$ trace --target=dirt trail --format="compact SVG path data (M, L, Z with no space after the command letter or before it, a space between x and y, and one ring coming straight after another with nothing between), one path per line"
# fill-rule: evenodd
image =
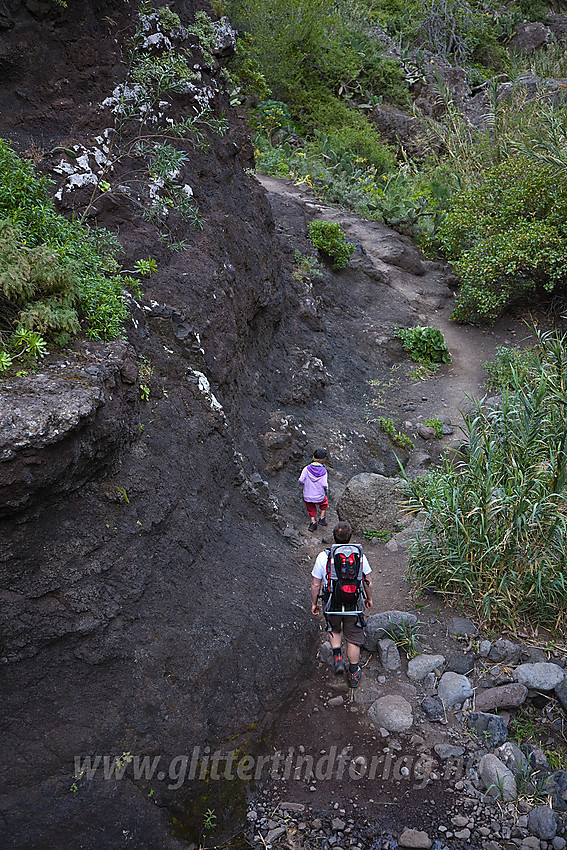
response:
M408 239L408 257L400 257L400 237L388 228L314 199L288 182L261 175L260 181L268 191L304 204L309 217L340 221L350 241L356 242L379 276L388 276L395 297L415 305L418 323L437 327L444 333L453 362L428 381L405 381L392 387L386 404L416 425L417 421L441 415L455 427L454 440L458 440L458 427L462 420L460 412L468 397L485 395L483 361L493 359L497 345L516 344L529 336L525 325L509 317L489 329L459 326L450 321L453 300L438 294L442 267L425 263L425 273L411 273L416 253ZM462 724L451 718L447 727L429 723L421 714L408 736L389 735L386 739L369 723L366 708L381 695L395 693L419 703L422 697L404 675L406 661L399 672L385 672L376 657L362 651L363 677L360 687L353 693L342 678L333 676L331 666L321 663L286 715L272 744L276 751L312 754L315 760L330 752L330 743L339 751L351 745L350 755L370 758L382 755L384 748L411 758L442 741L446 742ZM408 826L435 832L438 824L446 822L457 796L453 781L436 780L421 786L414 777L392 777L357 780L345 775L340 781L310 780L303 777L266 781L262 793L275 805L282 800L301 802L315 811L343 810L373 826L372 848L383 847L382 841ZM362 540L372 566L374 583L374 612L395 609L413 611L424 624L423 649L448 655L459 651L459 643L447 636L446 621L453 613L441 608L438 601L417 607L404 576L407 566L406 551L389 552L383 544L372 545ZM328 528L307 534L307 518L298 511L294 521L307 539L298 553L306 569L306 595L311 567L318 552L329 542L336 514L331 505ZM417 437L416 447L434 454L434 447ZM329 699L343 697L341 705L329 706ZM391 275L393 264L385 262L384 255L394 261L397 274ZM442 842L445 847L463 847L461 843ZM321 623L321 643L325 638ZM473 838L467 846L476 847Z

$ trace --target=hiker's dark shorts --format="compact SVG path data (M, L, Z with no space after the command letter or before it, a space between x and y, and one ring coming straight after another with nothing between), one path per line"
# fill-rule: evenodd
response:
M338 634L342 631L346 641L355 645L360 646L364 643L365 637L365 629L357 625L359 617L349 616L344 617L337 615L330 615L328 618L334 632Z

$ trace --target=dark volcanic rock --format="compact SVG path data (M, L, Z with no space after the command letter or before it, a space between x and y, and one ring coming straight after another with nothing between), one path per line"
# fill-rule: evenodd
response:
M134 422L139 406L139 391L137 385L137 365L133 348L123 343L100 344L90 343L76 352L69 352L64 362L57 362L39 373L0 384L0 517L13 513L43 498L73 491L107 467L133 439L138 430Z

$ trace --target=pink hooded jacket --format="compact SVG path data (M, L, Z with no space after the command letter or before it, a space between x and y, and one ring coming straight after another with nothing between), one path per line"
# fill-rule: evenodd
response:
M328 483L327 470L322 464L316 463L311 463L303 469L299 478L299 483L303 484L303 495L304 501L314 503L320 503L325 499Z

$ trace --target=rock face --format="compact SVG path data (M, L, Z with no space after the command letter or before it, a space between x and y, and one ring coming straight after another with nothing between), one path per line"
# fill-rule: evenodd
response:
M388 478L379 474L367 473L361 473L351 478L337 505L337 512L340 520L347 520L356 532L362 533L366 530L370 529L391 531L398 517L399 488L400 480Z

